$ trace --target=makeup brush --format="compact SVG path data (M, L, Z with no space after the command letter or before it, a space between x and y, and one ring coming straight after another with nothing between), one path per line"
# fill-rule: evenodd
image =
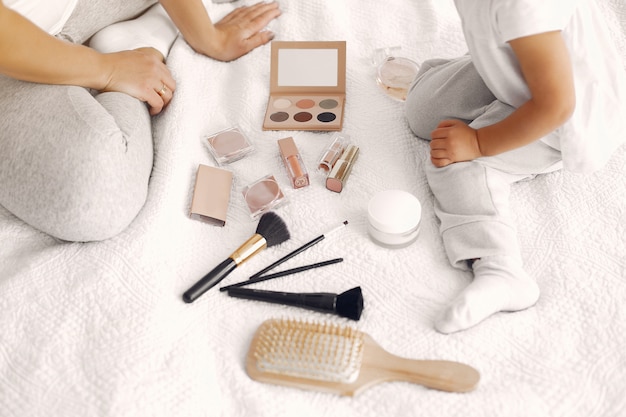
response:
M284 319L270 319L261 324L253 337L246 359L246 371L250 378L256 381L351 396L356 395L376 384L391 381L405 381L421 385L428 388L449 392L469 392L477 387L481 374L474 368L464 363L446 360L412 359L401 357L387 351L368 334L349 327L330 323L301 321Z
M220 291L226 291L231 288L245 286L293 274L306 271L317 268L330 265L341 262L343 262L343 258L335 258L330 260L329 260L307 265L294 268L254 278L249 279L245 281L240 282L226 286L220 288Z
M251 280L261 276L270 270L283 263L306 250L347 225L348 221L346 220L341 224L330 231L313 239L279 259L270 265L264 268L248 278Z
M228 296L233 297L293 306L325 313L330 313L357 321L359 320L363 309L363 300L361 288L357 287L351 289L340 294L326 293L299 293L279 292L236 287L227 289Z
M290 238L289 232L284 222L278 215L273 212L267 212L262 215L257 226L256 233L244 243L229 257L208 273L183 294L183 300L187 303L193 302L205 292L217 284L222 280L238 266L265 248L274 246L284 242Z

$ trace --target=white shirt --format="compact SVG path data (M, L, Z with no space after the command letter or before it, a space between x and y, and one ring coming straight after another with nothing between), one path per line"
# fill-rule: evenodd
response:
M2 0L5 6L19 13L50 34L55 35L59 33L75 8L77 0Z
M519 64L508 42L521 37L557 30L561 30L571 57L576 93L576 108L571 119L559 129L558 143L554 143L554 136L543 140L561 150L565 169L577 172L591 172L602 167L626 136L626 124L623 119L626 111L626 73L621 64L620 56L606 28L601 14L593 0L493 0L455 0L472 60L486 84L498 99L517 108L530 98L530 93L521 73Z

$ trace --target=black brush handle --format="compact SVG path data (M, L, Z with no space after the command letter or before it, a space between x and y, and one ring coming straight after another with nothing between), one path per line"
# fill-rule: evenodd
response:
M211 288L216 285L221 281L237 267L236 263L232 258L228 258L221 263L208 273L183 294L183 299L186 303L190 303L194 301Z
M337 295L332 293L295 293L258 290L246 288L232 287L227 290L229 296L246 299L273 303L299 307L320 312L329 313L335 313Z
M257 278L261 276L265 273L295 256L323 240L326 236L321 235L310 241L298 248L279 259L270 265L264 268L248 278L251 280Z

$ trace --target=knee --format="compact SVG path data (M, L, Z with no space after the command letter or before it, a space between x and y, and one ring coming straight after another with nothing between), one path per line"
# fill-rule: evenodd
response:
M59 239L69 241L99 241L111 238L124 231L136 217L146 202L148 189L148 176L142 182L138 179L125 183L113 177L118 173L111 173L101 176L96 173L67 181L58 193L50 197L47 205L50 210L47 220L54 220L38 225L42 230Z
M117 194L103 186L98 190L97 185L88 191L74 193L66 199L67 209L67 215L63 216L62 220L54 225L51 234L60 239L70 241L101 241L114 237L128 228L137 216L144 205L147 198L147 183L144 189L138 189L133 192L126 190L124 195Z
M420 87L418 83L414 83L407 94L405 105L406 119L409 127L416 136L423 139L431 140L431 133L436 127L440 119L433 114L432 109L429 105L429 98Z
M431 71L447 63L449 61L435 59L423 62L420 68L420 71L408 90L405 105L405 111L408 124L415 135L423 139L430 139L432 132L443 117L444 113L438 108L439 102L436 96L438 86L436 81L432 82L433 74L438 71Z
M125 154L105 154L101 157L90 158L89 167L75 170L66 180L67 184L62 187L63 191L59 197L58 217L61 221L55 227L57 237L64 240L79 241L98 241L107 239L117 235L126 229L136 217L146 202L150 175L152 166L152 154L140 156L142 158L127 159Z
M67 241L101 241L117 235L128 227L138 214L146 202L152 162L152 153L128 159L124 152L108 153L99 148L99 154L93 149L88 159L83 152L81 160L76 154L63 162L59 161L43 167L38 167L28 181L23 181L24 177L15 176L14 186L8 185L2 203L18 217L34 227L56 238ZM73 151L67 150L66 155Z

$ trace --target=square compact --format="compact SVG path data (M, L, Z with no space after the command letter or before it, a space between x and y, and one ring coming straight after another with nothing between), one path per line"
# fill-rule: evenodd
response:
M270 95L263 125L263 130L301 130L338 131L342 129L346 87L346 41L272 41L271 49Z
M276 208L286 202L286 198L274 176L269 174L244 187L241 192L248 208L252 219L255 219L266 212Z
M220 166L226 164L237 161L255 150L250 141L238 127L232 127L207 136L206 142L209 150L216 161Z

